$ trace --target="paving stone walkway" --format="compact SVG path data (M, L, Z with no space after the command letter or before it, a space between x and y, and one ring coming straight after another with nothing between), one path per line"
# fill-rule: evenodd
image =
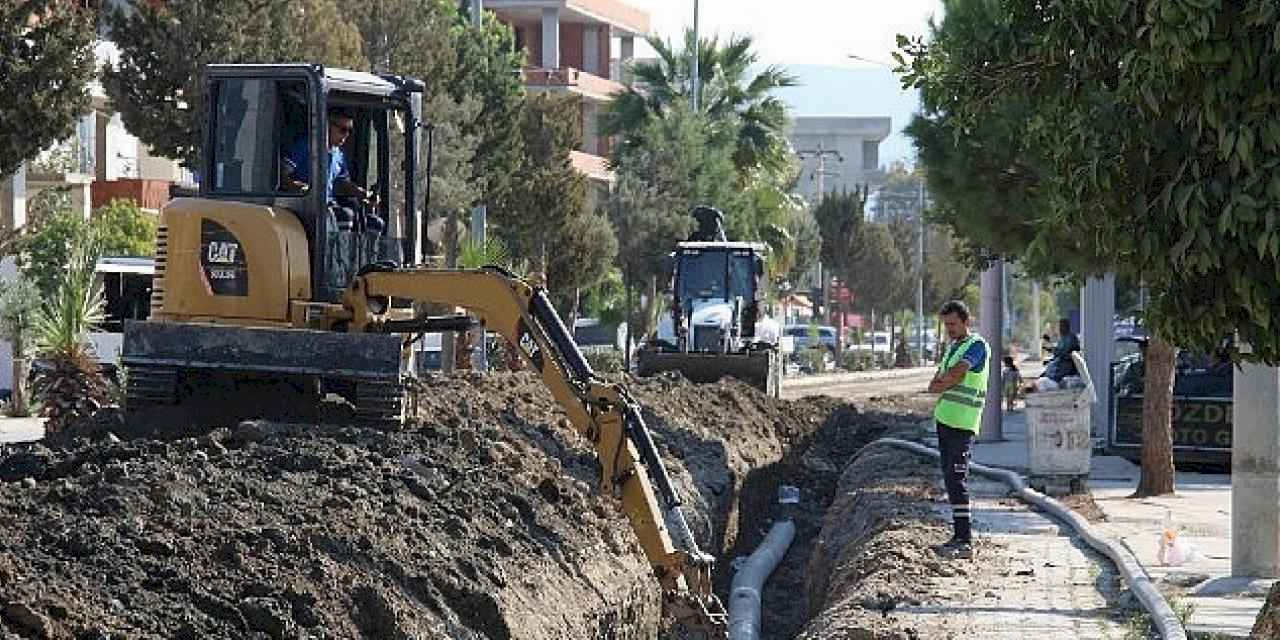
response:
M892 614L916 628L921 638L1005 640L1029 638L1038 640L1063 639L1132 639L1129 621L1134 612L1123 612L1117 604L1120 594L1118 575L1113 565L1071 534L1071 529L1011 498L1005 497L1004 485L975 478L969 483L974 497L975 534L978 539L973 567L958 561L956 575L936 579L927 591L937 595L915 606L899 606Z

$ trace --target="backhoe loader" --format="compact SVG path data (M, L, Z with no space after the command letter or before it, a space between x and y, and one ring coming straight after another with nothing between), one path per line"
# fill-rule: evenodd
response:
M653 336L639 353L638 375L649 376L668 371L679 371L685 378L698 383L713 383L728 375L756 387L771 397L781 397L783 362L778 350L781 330L778 322L766 316L763 292L766 244L728 241L724 232L723 213L713 207L700 206L691 211L699 226L686 242L680 242L669 256L669 305L660 317Z
M126 412L128 421L226 422L274 408L293 413L285 397L320 399L335 394L353 405L356 419L393 425L407 419L405 387L414 377L412 342L424 332L464 330L478 323L503 336L541 378L579 432L595 445L601 467L601 492L618 497L662 588L667 612L691 628L716 638L725 636L725 612L711 585L713 558L699 549L682 512L682 504L634 401L625 388L595 375L541 288L500 269L450 270L423 267L417 184L422 133L430 129L421 116L421 83L411 78L350 72L306 64L280 65L210 65L202 71L209 105L199 194L172 200L161 212L150 320L125 325L121 362L127 367ZM371 197L344 201L328 183L335 139L346 161L345 178ZM466 312L431 317L418 311L430 303ZM310 166L299 189L299 156Z

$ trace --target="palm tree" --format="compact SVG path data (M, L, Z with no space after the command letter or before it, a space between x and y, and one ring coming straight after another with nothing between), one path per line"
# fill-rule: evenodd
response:
M101 290L95 286L95 269L100 247L94 233L73 238L70 249L70 259L58 282L54 297L46 303L39 313L35 327L37 349L48 365L36 375L34 392L43 405L42 414L49 419L45 428L52 434L96 412L106 399L107 388L86 334L102 320L104 304Z
M699 39L700 112L707 116L720 133L734 137L734 161L739 174L744 179L752 170L785 171L789 153L784 131L788 120L786 104L772 94L775 89L796 86L797 78L778 66L772 64L750 78L750 69L758 60L751 36L732 36L723 45L717 36ZM639 134L651 118L662 118L674 102L689 102L692 88L691 51L694 45L694 35L689 29L686 33L683 51L676 51L669 42L651 36L647 41L657 54L656 61L636 63L632 68L634 83L616 94L600 118L601 133L607 136L621 136L620 151L625 152L642 144Z

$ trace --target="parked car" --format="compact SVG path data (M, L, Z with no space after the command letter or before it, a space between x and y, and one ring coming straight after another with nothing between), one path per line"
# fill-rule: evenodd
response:
M868 351L877 354L890 354L891 350L890 346L891 342L891 338L889 332L873 332L864 336L864 341L858 347L858 351Z
M1180 352L1176 365L1173 394L1172 431L1175 464L1199 463L1228 468L1231 460L1233 383L1232 365L1223 358L1192 353ZM1112 395L1108 448L1111 453L1136 461L1140 458L1142 441L1142 413L1145 368L1144 355L1147 338L1126 336L1117 339L1116 355L1110 370Z
M794 346L797 352L809 347L811 325L797 324L785 326L784 335L793 338ZM818 326L818 341L834 355L839 349L839 342L838 331L834 326Z

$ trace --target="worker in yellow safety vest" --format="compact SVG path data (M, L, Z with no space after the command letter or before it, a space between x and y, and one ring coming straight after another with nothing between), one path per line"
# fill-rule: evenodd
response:
M990 351L982 337L969 331L969 310L962 301L949 301L941 308L940 317L951 342L928 389L930 393L941 394L934 413L939 444L941 469L951 506L954 534L949 541L934 548L939 555L950 558L971 558L973 553L969 494L966 485L973 442L978 431L986 398Z

